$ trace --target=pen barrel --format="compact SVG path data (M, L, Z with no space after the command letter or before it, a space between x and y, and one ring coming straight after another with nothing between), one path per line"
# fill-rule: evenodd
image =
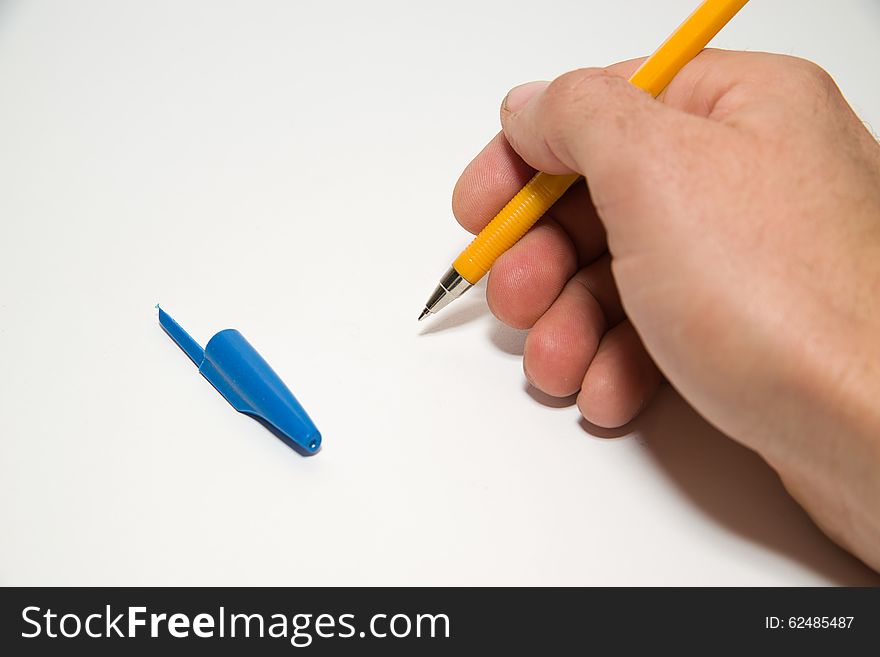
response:
M697 8L641 66L629 79L633 85L649 93L654 97L658 96L684 66L701 52L721 29L747 4L748 0L705 0Z
M578 174L554 175L539 172L515 195L478 235L453 263L455 270L471 284L477 283L491 268L495 260L525 235L528 231L550 208L580 176Z

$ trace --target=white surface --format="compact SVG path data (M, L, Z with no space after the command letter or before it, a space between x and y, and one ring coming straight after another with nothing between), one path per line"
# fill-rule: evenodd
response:
M466 237L449 212L450 192L461 168L497 130L497 107L506 89L520 82L648 53L692 8L695 0L530 2L0 2L0 500L0 584L768 584L878 583L878 578L819 534L760 459L717 434L667 388L626 439L592 436L572 406L547 406L526 390L520 370L521 335L494 322L478 289L430 324L414 322L426 295ZM715 42L717 46L771 50L812 57L831 71L864 119L880 126L880 6L873 0L828 3L755 0ZM319 456L303 459L252 420L233 411L159 328L153 307L158 301L203 344L218 329L238 327L282 375L318 423L326 441Z

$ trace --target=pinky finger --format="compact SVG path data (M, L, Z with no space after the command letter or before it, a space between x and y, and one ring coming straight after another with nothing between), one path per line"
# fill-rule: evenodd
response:
M598 426L606 428L616 428L628 423L648 404L662 381L662 376L641 341L631 323L625 320L606 333L599 345L597 352L586 373L577 400L578 407L585 419Z

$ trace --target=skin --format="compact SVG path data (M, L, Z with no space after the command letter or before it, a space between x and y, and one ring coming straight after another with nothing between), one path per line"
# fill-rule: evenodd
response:
M453 193L453 211L464 228L477 233L537 170L558 174L576 172L584 176L523 239L496 261L487 286L488 305L501 322L529 331L523 356L528 382L551 396L574 396L585 419L604 428L625 425L642 410L666 378L700 414L732 438L761 454L815 521L831 538L880 571L880 145L846 102L830 76L813 63L786 56L706 50L686 66L656 101L626 81L642 60L568 73L552 82L530 83L511 90L501 105L502 130L465 169Z

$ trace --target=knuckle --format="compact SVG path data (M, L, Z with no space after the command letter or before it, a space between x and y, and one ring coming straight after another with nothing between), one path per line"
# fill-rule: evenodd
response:
M805 78L819 85L827 85L832 79L830 74L823 68L814 62L804 59L796 58L797 65L799 70Z
M812 61L796 57L785 57L786 63L786 69L784 73L797 87L811 91L821 97L828 97L837 93L837 85L830 73L819 65Z
M582 100L597 92L597 90L607 86L617 77L603 69L595 68L586 68L568 72L560 76L550 83L545 92L544 96L547 110L552 114L564 116L571 112L572 108L578 106Z
M829 72L817 64L806 60L798 60L799 81L801 85L801 96L802 100L800 111L804 112L811 116L823 115L830 109L838 108L846 103L835 81Z

